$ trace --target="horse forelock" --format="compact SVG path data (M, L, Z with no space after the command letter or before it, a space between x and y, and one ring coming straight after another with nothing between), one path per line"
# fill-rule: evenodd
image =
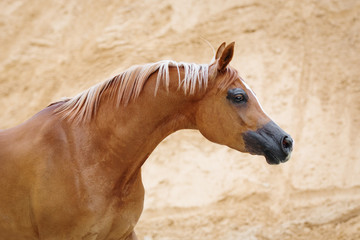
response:
M167 60L154 63L134 66L116 76L101 83L95 85L62 103L55 111L56 114L60 114L63 118L67 118L79 122L91 119L97 111L101 98L105 91L108 91L108 96L115 101L117 107L121 106L125 106L131 101L137 98L140 94L146 82L152 74L157 72L156 85L154 91L154 95L155 97L161 85L164 85L167 91L169 90L170 80L170 68L172 67L176 68L178 80L178 88L183 90L186 95L190 94L191 95L195 94L197 90L206 89L208 85L208 72L209 65L201 64L178 62ZM180 76L180 69L183 69L184 75L182 80Z
M228 66L225 70L223 79L221 80L223 81L218 82L219 90L220 91L224 91L224 89L228 88L231 84L240 79L241 79L239 76L238 71L234 68L230 66Z

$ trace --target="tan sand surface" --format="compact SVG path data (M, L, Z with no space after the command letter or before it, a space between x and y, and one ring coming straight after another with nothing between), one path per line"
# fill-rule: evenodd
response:
M208 64L214 54L204 39L216 47L222 42L236 41L236 52L232 63L257 94L268 114L295 139L295 149L291 161L279 166L269 166L262 157L246 155L209 142L196 131L181 131L168 137L156 149L143 168L146 191L145 208L136 229L141 240L203 239L287 240L314 239L321 240L360 239L360 1L356 0L241 0L181 0L177 1L151 0L86 1L2 0L0 4L0 128L8 128L22 122L52 102L66 96L71 96L133 65L167 59Z

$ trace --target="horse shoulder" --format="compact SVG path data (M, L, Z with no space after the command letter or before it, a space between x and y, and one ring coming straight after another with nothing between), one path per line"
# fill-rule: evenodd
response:
M48 136L57 135L53 132L59 131L54 127L54 121L50 116L48 111L44 111L37 114L27 121L13 128L0 131L0 210L2 217L0 217L0 239L11 239L6 236L18 239L32 239L36 234L36 228L34 223L33 200L34 202L33 194L34 190L38 187L37 183L38 175L44 165L44 161L46 157L45 151L51 144ZM17 224L7 224L12 222L17 222Z

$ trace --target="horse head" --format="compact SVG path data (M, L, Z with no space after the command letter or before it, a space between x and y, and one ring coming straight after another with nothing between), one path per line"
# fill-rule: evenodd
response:
M239 75L235 69L228 65L232 59L234 51L234 42L226 46L224 42L217 50L214 61L209 65L209 87L204 97L200 100L198 109L196 113L196 125L200 132L210 141L225 145L242 152L265 156L266 160L269 164L277 164L285 162L290 158L293 147L293 139L276 124L270 118L263 110L255 94Z

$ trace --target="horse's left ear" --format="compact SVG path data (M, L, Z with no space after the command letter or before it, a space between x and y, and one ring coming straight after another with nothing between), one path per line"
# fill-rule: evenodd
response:
M224 41L219 47L217 51L215 56L215 60L218 60L223 52L225 48L226 44Z
M226 70L225 69L232 59L234 51L234 48L235 42L233 42L226 46L224 50L223 50L221 55L217 61L217 69L220 71Z

